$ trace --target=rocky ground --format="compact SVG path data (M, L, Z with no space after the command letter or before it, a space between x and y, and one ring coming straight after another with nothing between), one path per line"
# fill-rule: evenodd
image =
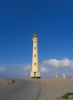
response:
M8 79L0 79L0 87L3 86L8 86L16 82L14 81L16 80Z

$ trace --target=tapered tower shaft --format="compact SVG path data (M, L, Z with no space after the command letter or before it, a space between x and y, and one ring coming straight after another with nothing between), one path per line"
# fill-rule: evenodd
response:
M31 78L40 78L40 74L38 61L38 38L37 34L34 34L33 39L32 37L33 43L33 48L32 61L32 67L31 74Z

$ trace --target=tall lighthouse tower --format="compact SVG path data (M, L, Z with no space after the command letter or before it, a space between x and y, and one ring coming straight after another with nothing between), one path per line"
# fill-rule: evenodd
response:
M40 78L40 74L38 62L38 36L36 32L33 36L32 41L33 39L33 50L32 61L32 65L31 76L29 77L34 78Z

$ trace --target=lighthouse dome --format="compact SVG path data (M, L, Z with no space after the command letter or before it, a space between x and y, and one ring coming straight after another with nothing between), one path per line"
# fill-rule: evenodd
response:
M38 38L38 37L37 33L34 33L33 38Z

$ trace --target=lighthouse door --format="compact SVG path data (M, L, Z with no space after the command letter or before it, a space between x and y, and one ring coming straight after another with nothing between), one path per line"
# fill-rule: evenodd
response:
M34 72L34 77L36 77L36 72Z

